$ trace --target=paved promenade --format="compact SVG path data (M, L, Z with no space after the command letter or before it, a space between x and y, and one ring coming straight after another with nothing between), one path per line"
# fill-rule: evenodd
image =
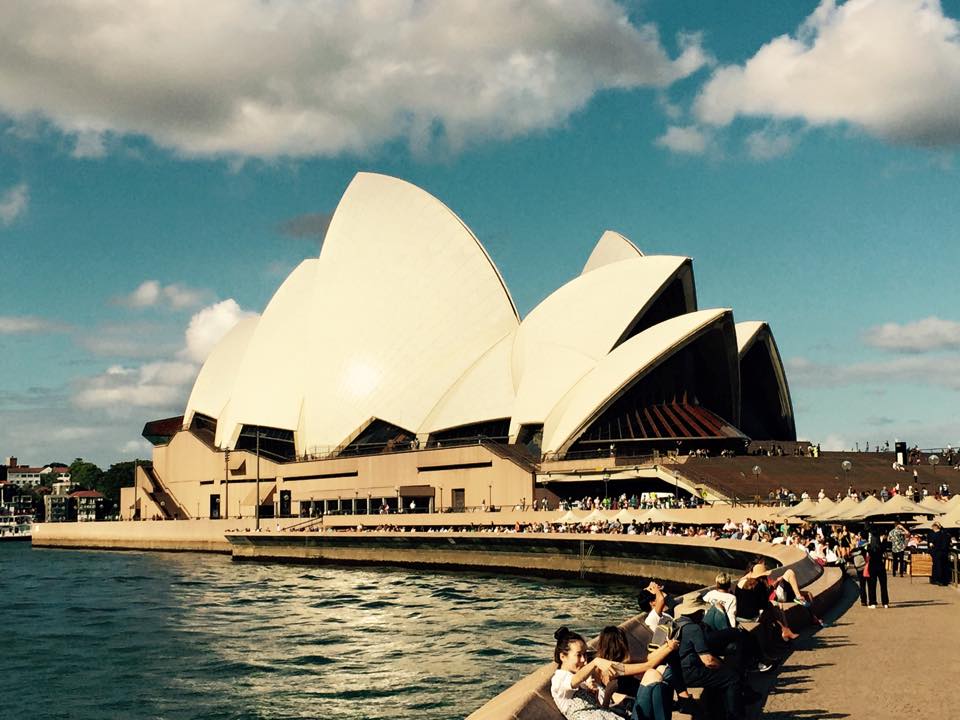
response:
M871 609L860 606L855 581L848 580L843 597L827 619L833 624L812 634L807 633L795 643L794 651L770 679L760 676L771 686L757 688L768 693L761 713L755 709L754 716L774 720L839 719L902 720L906 718L960 718L960 701L954 685L960 673L960 590L933 586L925 579L889 578L890 609Z

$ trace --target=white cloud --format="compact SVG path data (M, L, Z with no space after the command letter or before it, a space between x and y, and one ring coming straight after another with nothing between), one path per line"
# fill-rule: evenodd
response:
M240 320L256 314L243 311L235 300L229 299L204 308L193 315L184 334L184 345L175 358L159 360L136 366L120 364L111 365L98 375L79 379L74 384L71 400L75 408L102 409L112 416L131 415L131 410L146 408L159 412L180 412L185 405L190 390L199 370L199 366L219 340ZM116 349L132 352L129 346L121 342Z
M178 327L146 323L99 324L92 331L86 330L75 333L75 340L79 346L98 356L132 358L163 357L171 355L177 351L182 340L182 330ZM149 342L145 342L145 338L149 338Z
M676 152L697 155L702 154L707 150L708 139L706 134L699 128L692 126L687 127L671 126L663 136L657 138L656 144Z
M56 322L33 316L4 316L0 315L0 335L9 334L33 334L64 331L67 328L63 324Z
M157 361L134 368L113 365L100 375L79 380L72 399L74 404L82 408L103 408L122 412L129 408L173 409L182 407L186 399L186 394L196 374L197 368L193 363L175 361Z
M909 355L886 360L856 363L845 365L815 362L802 357L790 358L785 363L790 384L800 387L831 387L877 383L906 383L942 387L960 391L960 355Z
M134 308L143 308L164 305L176 310L197 306L209 295L205 291L189 288L179 284L163 285L155 280L146 280L133 291L127 295L116 298L116 303Z
M152 445L144 439L130 440L124 443L118 448L118 452L125 457L134 457L139 458L151 456L152 449Z
M794 145L794 138L787 132L779 132L769 128L752 132L747 135L745 142L749 156L754 159L763 161L780 157L790 152Z
M197 362L203 362L220 339L242 319L255 316L257 314L243 311L235 300L227 299L203 309L193 316L185 333L186 346L182 352L182 356Z
M27 210L29 203L29 189L27 183L20 183L6 190L0 197L0 225L9 226L24 214Z
M95 159L103 157L106 153L103 133L96 131L80 131L75 135L74 146L72 157L80 159Z
M932 316L917 321L901 324L890 322L873 327L864 332L864 343L874 347L906 353L919 353L947 349L960 349L960 322L946 320Z
M722 66L714 72L694 104L699 121L725 126L738 116L755 116L782 119L799 118L814 126L849 122L880 138L896 142L929 145L960 143L960 22L945 16L938 0L851 0L842 4L824 0L793 37L785 35L771 40L743 65Z
M831 433L826 436L820 444L823 451L847 451L854 449L854 443L850 441L849 437L844 436L836 433Z
M0 17L0 112L28 121L39 114L69 134L109 133L142 135L186 155L306 156L366 151L398 137L420 146L442 140L454 148L477 138L508 138L557 125L604 89L667 86L709 62L696 35L680 36L681 56L671 60L652 25L632 25L625 10L613 1L490 0L486 2L430 0L391 3L308 0L125 1L65 0L53 11L30 0L8 0Z

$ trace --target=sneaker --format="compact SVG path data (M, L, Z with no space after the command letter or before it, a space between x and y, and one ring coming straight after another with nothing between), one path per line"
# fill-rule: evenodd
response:
M769 663L759 662L753 670L759 673L765 673L773 669L774 665Z
M888 604L884 604L883 607L885 609L889 609L889 605Z
M876 609L877 607L877 605L875 604L871 604L867 607L870 609Z

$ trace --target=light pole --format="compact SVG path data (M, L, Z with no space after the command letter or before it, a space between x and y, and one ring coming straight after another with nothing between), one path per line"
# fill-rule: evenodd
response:
M134 464L134 494L133 492L134 499L133 504L133 508L131 512L131 520L136 520L137 504L137 486L138 482L137 479L138 459L135 459Z
M608 498L608 483L610 478L608 473L604 473L602 478L604 485L604 506Z
M225 502L224 515L226 519L229 519L229 465L230 451L228 447L224 449L225 464L224 485L224 496Z
M933 454L928 457L928 463L933 467L934 475L936 472L936 466L940 463L940 459L938 455Z
M757 488L757 500L758 506L760 503L761 494L760 481L761 469L759 465L755 465L752 469L752 473L754 474L756 482Z
M259 452L260 446L260 428L258 424L256 427L255 451L256 459L256 477L255 500L255 527L256 531L260 531L260 456Z
M848 475L852 468L852 464L849 460L845 460L841 462L841 467L844 473L845 482L848 486L849 490L849 484Z

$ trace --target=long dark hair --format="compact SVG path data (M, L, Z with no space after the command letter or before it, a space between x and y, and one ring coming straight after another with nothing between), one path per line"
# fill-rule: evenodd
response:
M554 654L554 660L558 667L561 665L560 655L568 653L571 645L575 642L579 642L586 647L586 642L580 634L569 630L565 625L554 633L556 644Z
M599 636L596 655L601 658L610 660L616 662L622 662L628 659L629 655L629 645L626 633L622 628L615 626L607 626L601 632Z

